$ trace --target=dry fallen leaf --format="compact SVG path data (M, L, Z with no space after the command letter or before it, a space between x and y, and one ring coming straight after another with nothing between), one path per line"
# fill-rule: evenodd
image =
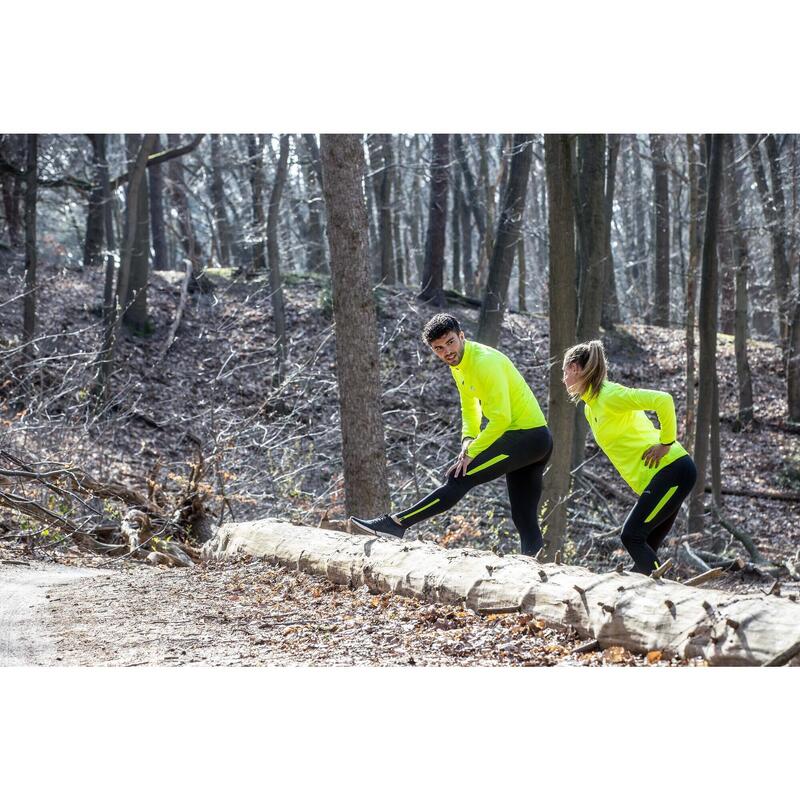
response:
M619 663L625 660L626 650L620 646L611 646L603 651L603 660L609 663Z
M648 663L651 664L660 661L662 657L662 651L658 650L653 650L648 652L646 658Z

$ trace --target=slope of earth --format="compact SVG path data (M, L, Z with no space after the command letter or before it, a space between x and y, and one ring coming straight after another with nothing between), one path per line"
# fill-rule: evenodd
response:
M219 274L213 294L191 294L175 344L165 356L161 351L178 303L180 274L154 272L148 292L153 330L146 336L125 335L119 345L108 405L100 415L91 408L89 393L92 360L100 342L101 273L42 265L37 379L27 379L18 346L22 275L18 263L0 271L0 289L10 300L0 306L0 338L5 347L0 364L0 444L34 458L73 462L103 478L116 478L142 491L178 488L201 458L208 513L214 523L272 516L307 524L344 516L341 447L329 288L323 276L287 276L286 297L290 342L284 380L278 380L269 289L263 279L247 283ZM458 449L459 415L457 394L446 370L419 340L419 331L433 310L417 302L412 289L377 289L385 430L393 507L402 507L436 486ZM771 344L753 341L750 348L757 421L749 431L734 432L736 385L732 340L720 335L721 429L723 485L731 487L800 489L800 454L797 436L785 427L784 379L779 351ZM603 570L626 558L615 532L635 498L592 443L585 452L601 481L576 488L566 560ZM667 390L674 394L681 430L685 416L685 354L683 330L631 325L604 336L611 363L612 380ZM411 533L450 546L478 546L510 552L519 548L503 486L498 482L472 491L452 512L422 524ZM798 561L797 503L725 494L725 514L750 534L764 555L777 561ZM514 360L546 410L548 365L547 319L539 316L508 313L499 346ZM727 531L711 523L694 548L723 555L745 554ZM450 309L461 318L469 336L475 331L478 311L460 306ZM686 525L681 520L667 546L675 554ZM0 522L13 538L20 521L7 515ZM736 573L725 580L752 586L752 578Z

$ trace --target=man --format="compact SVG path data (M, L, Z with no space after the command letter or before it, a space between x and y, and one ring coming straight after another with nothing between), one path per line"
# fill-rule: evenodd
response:
M448 469L446 482L413 506L395 514L369 519L350 518L351 528L380 536L402 538L407 527L450 509L473 487L505 475L514 523L520 535L522 554L535 555L544 545L537 517L544 469L552 451L552 439L543 414L533 392L509 359L497 350L466 339L457 319L450 314L437 314L424 326L423 339L443 362L449 366L460 396L462 415L462 446L455 463ZM488 421L481 431L482 416Z

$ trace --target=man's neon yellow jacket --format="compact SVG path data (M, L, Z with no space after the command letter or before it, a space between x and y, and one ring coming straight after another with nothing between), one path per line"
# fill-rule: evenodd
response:
M464 355L459 365L450 368L459 392L462 412L462 438L474 438L467 450L467 455L474 458L489 447L506 431L540 427L547 424L538 402L529 386L507 356L488 346L468 340L465 344ZM488 420L487 425L480 430L482 416Z
M637 495L641 494L655 474L661 469L688 453L676 440L676 417L674 403L670 394L662 391L630 388L606 380L595 398L589 398L587 391L581 398L585 403L584 412L596 441L623 478ZM644 452L654 444L667 444L674 441L667 453L655 468L647 467L642 459ZM654 411L658 416L660 431L645 414L646 409Z

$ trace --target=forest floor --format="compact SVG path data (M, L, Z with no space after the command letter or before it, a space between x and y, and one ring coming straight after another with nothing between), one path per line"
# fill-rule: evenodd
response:
M47 666L155 666L188 665L223 666L603 666L704 666L703 660L666 659L656 651L646 656L633 654L620 647L576 655L572 651L584 642L568 630L554 630L527 613L477 615L469 610L387 594L371 596L365 587L353 590L319 578L243 557L231 562L209 562L184 570L128 562L109 568L98 559L96 569L63 564L86 564L85 554L61 557L57 564L2 558L9 548L0 547L0 665Z
M153 326L146 336L127 334L120 343L110 402L101 415L92 410L86 390L92 357L99 342L102 281L89 270L42 267L40 368L35 386L23 385L18 351L21 271L13 264L0 270L0 293L12 299L0 304L0 445L34 460L70 462L105 480L118 480L143 492L177 493L201 458L205 506L212 522L278 517L309 525L344 516L340 434L329 289L321 276L290 276L285 289L290 345L283 381L277 378L269 293L264 280L245 283L217 273L213 295L191 295L177 339L166 356L160 351L178 302L180 274L155 272L148 292ZM493 619L395 597L376 597L255 562L172 569L86 555L48 531L38 530L33 553L19 536L31 530L21 519L0 509L0 568L28 571L58 562L80 567L104 565L105 574L56 587L39 615L58 636L58 663L252 663L511 664L647 662L627 654L569 655L576 644L568 633L537 629L537 621L515 614ZM432 310L418 303L411 289L377 290L387 456L394 509L431 490L458 449L459 407L451 378L420 341L419 331ZM747 431L735 431L736 383L732 336L719 335L719 366L723 487L734 490L800 492L799 436L786 425L783 367L778 349L768 342L750 341L756 421ZM614 531L636 499L591 442L585 453L598 480L576 493L564 561L603 571L628 560ZM668 390L675 398L681 431L685 401L684 331L629 324L604 335L614 381ZM503 485L495 483L477 488L451 512L412 529L412 535L450 547L477 547L512 553L519 547ZM731 522L747 532L768 562L794 564L800 559L796 501L725 494L724 510ZM543 315L508 313L500 344L527 378L546 412L548 362L547 319ZM734 537L710 520L704 535L690 539L693 549L723 557L748 557ZM714 587L735 591L763 591L770 578L744 570L726 574ZM680 520L663 554L676 557L675 578L697 571L679 557L686 524ZM476 326L477 310L455 306L469 336ZM1 563L2 559L30 563L29 567Z

